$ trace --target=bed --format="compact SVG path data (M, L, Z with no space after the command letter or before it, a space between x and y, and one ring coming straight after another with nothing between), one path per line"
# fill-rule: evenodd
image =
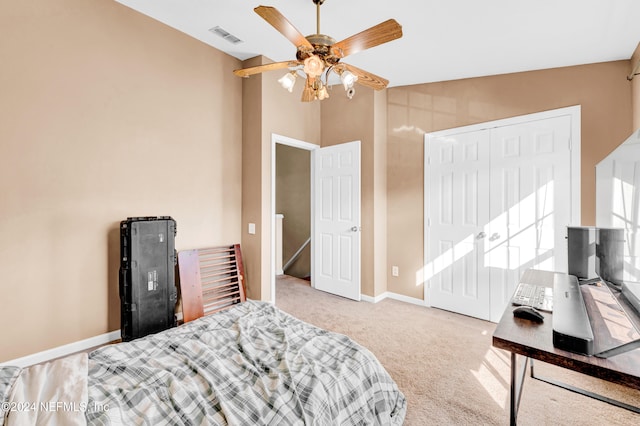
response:
M392 379L372 353L346 336L320 329L290 316L269 303L249 300L222 311L165 331L129 342L105 346L88 354L81 354L21 370L15 367L0 368L0 388L6 425L28 424L158 425L401 425L406 411L406 400Z

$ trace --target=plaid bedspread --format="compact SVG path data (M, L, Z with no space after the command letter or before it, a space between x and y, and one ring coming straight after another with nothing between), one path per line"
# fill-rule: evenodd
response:
M127 343L113 345L96 350L89 355L89 401L87 415L88 424L110 425L401 425L406 411L406 401L394 382L372 353L345 336L317 328L294 318L267 303L248 301L221 313L202 318L179 327Z
M0 367L0 426L3 426L5 421L5 412L7 407L6 404L11 402L10 395L12 387L19 375L20 375L21 369L18 367L8 366L10 367Z

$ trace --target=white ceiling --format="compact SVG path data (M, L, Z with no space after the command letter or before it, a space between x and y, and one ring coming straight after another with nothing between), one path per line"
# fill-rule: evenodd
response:
M329 35L339 41L390 18L396 19L403 27L403 38L346 57L343 61L388 79L389 87L584 64L629 59L640 41L640 0L330 0L321 5L321 33ZM263 5L276 7L304 36L316 33L316 5L310 0L115 0L242 60L262 54L275 61L294 59L297 48L253 11L254 6ZM218 25L244 42L235 45L208 31Z

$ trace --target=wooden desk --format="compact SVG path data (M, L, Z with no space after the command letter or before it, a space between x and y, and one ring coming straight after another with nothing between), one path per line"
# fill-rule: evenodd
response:
M534 375L533 360L538 360L640 390L640 348L605 359L592 356L585 356L557 349L553 346L552 320L553 314L544 312L545 320L539 324L527 320L513 317L513 306L509 305L506 309L493 334L492 346L511 351L510 423L516 425L518 408L527 365L531 365L531 377L535 378L596 399L639 413L640 408L632 406L558 382ZM556 273L543 271L527 270L520 281L552 287ZM518 370L517 355L525 356L523 365ZM597 343L600 330L594 329L594 343ZM596 312L590 311L588 302L587 307L590 317L600 315ZM637 316L633 321L638 321Z

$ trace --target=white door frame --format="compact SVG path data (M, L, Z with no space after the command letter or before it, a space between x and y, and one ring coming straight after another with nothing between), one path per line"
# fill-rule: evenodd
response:
M567 107L487 122L424 134L424 198L423 202L424 218L423 252L424 256L423 261L425 267L428 263L428 245L429 241L428 228L428 217L427 213L429 206L429 177L430 171L428 161L429 150L428 145L430 138L443 137L451 134L477 131L534 121L569 115L571 119L571 129L570 180L571 196L570 211L571 225L579 225L581 221L581 181L580 177L581 169L581 138L580 127L581 105ZM423 280L424 301L426 306L431 306L427 281Z
M270 223L271 229L271 272L270 276L271 288L271 303L276 304L276 256L276 237L275 233L276 225L276 202L275 198L276 190L276 144L285 145L305 150L312 152L317 149L321 148L319 145L272 133L271 142L271 215ZM312 201L315 193L315 185L313 173L311 173L310 188L310 195ZM315 267L313 256L311 257L311 282L313 287L313 279ZM311 222L313 225L314 217L314 211L312 207L311 212ZM312 251L314 246L314 242L312 237L311 244ZM310 169L313 163L310 159Z

